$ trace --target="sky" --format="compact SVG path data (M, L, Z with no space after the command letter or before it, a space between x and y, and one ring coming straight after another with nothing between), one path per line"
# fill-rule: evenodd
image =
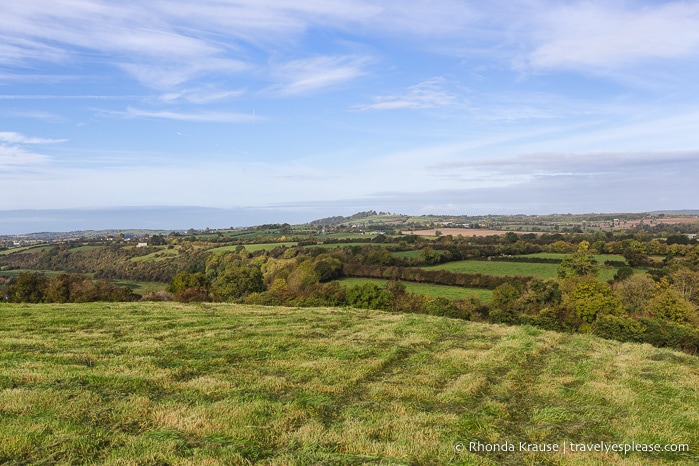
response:
M263 221L300 221L367 210L420 214L516 214L626 212L697 208L699 153L699 1L600 1L522 0L495 1L357 0L119 0L5 0L0 8L0 232L142 226L173 228L238 226ZM206 208L193 216L193 207Z

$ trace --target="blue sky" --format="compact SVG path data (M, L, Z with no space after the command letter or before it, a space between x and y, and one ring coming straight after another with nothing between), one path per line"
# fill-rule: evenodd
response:
M0 211L100 209L130 206L189 206L266 211L283 222L285 211L295 220L371 209L413 213L448 213L452 214L610 212L697 208L699 157L699 2L670 1L458 1L202 0L198 1L8 0L0 8Z

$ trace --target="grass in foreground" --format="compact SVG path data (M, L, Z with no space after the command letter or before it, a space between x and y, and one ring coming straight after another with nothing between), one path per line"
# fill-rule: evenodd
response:
M13 464L434 464L697 464L699 455L699 357L641 345L623 344L581 335L558 334L527 327L504 327L426 316L337 309L297 309L216 304L131 303L70 305L0 305L0 463ZM636 453L627 455L596 453L473 453L455 451L455 442L469 443L567 442L682 443L692 447L687 453Z

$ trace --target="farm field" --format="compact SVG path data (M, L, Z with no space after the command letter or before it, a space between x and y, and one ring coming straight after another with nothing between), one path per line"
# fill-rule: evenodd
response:
M15 277L24 272L33 273L40 273L50 277L59 275L66 272L59 271L45 270L16 269L12 270L0 270L0 277ZM85 275L91 275L90 273Z
M438 228L419 230L405 230L400 233L405 235L432 236L436 236L436 232L440 231L442 236L450 235L455 236L461 235L465 237L475 236L479 237L486 236L499 236L509 232L506 230L478 229L464 228L451 228L446 227L442 228ZM517 230L516 233L522 233L520 234L530 233L541 234L541 232L521 231Z
M602 265L605 261L614 261L627 262L623 255L617 254L594 254L594 259ZM536 258L555 259L561 260L568 254L560 253L535 253L533 254L528 254L516 257L527 257Z
M134 257L130 259L132 262L155 261L167 260L168 258L175 257L179 254L177 249L168 249L164 246L158 247L158 251L146 255Z
M277 247L283 246L288 247L296 246L297 242L279 242L277 243L270 243L248 244L242 245L247 252L253 252L261 250L271 250ZM214 253L221 253L231 251L235 251L238 247L238 245L232 245L230 246L225 246L214 248L209 250L209 252Z
M70 305L1 305L0 319L0 464L398 464L573 464L697 464L699 458L699 357L642 345L624 344L582 335L554 333L528 327L504 327L429 316L327 308L297 309L216 304L133 303ZM526 451L469 453L469 442L509 444L633 443L689 446L689 451L616 453L587 452L563 453Z
M142 296L150 292L165 291L168 289L169 285L168 283L156 282L152 282L129 280L111 279L110 282L118 286L122 287L126 287L130 288L133 292Z
M494 275L499 276L531 276L543 278L556 278L559 264L514 262L502 261L487 261L465 260L445 263L433 266L421 267L427 270L435 269L444 270L461 273ZM606 281L612 279L616 273L617 269L613 267L600 266L600 272L597 277L599 280Z
M48 249L52 246L45 244L43 245L39 245L25 246L14 248L7 249L0 252L0 256L3 255L7 255L15 253L32 251L30 252L36 252Z
M484 303L490 302L492 298L492 290L476 288L469 288L409 282L406 281L402 282L405 286L407 291L411 293L422 294L434 297L443 297L452 300L463 300L471 296L476 296ZM338 281L345 286L352 286L367 283L374 283L380 286L386 285L387 280L367 278L345 278Z
M405 258L416 258L420 256L420 251L418 250L411 250L407 251L400 251L392 252L391 254L396 257Z

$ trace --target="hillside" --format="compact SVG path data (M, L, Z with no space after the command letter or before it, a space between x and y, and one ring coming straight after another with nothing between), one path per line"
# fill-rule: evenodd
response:
M325 308L297 309L226 304L100 303L60 305L0 304L0 463L151 464L443 464L692 464L699 462L699 357L643 345L615 343L588 336L549 332L526 326L506 327L422 315ZM570 444L688 444L689 452L636 452L628 454L570 451ZM468 452L470 442L513 446L515 452ZM566 453L521 451L520 442L569 447Z

